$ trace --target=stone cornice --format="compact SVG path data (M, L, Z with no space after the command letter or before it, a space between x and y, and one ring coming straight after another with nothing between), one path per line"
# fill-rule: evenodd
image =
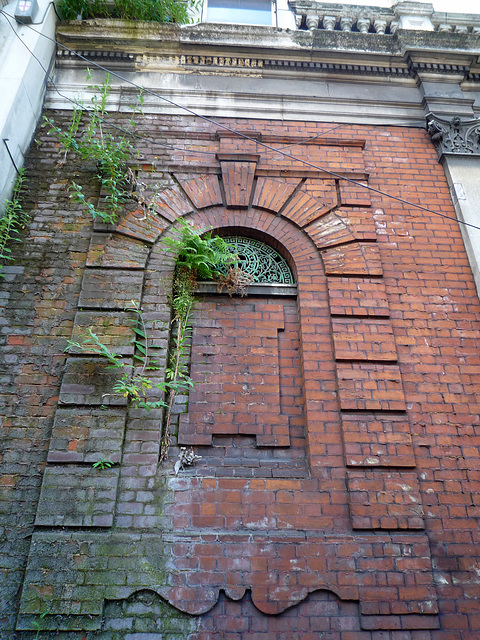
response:
M223 25L201 24L192 26L137 24L135 30L129 22L118 20L93 20L62 23L57 30L59 41L90 59L107 61L120 66L135 64L136 68L148 71L192 72L203 70L213 73L227 73L261 76L272 74L333 74L369 77L377 76L401 79L450 76L459 81L478 82L477 61L480 51L480 39L472 34L420 32L401 30L394 36L336 31L292 32L266 27L246 27L242 25ZM58 60L82 66L85 62L75 60L76 56L59 46Z

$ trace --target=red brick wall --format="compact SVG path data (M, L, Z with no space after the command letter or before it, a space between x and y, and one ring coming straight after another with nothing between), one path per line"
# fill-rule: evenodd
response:
M394 201L345 181L350 178L455 217L445 179L425 130L342 125L322 141L323 123L228 121L229 127L261 132L263 140L296 156L340 174L338 179L250 142L217 134L215 127L200 120L146 117L138 129L185 146L186 152L144 148L139 178L151 185L164 181L151 216L129 204L116 229L95 228L67 198L65 175L80 170L88 196L96 195L86 167L54 165L59 156L50 138L39 134L45 145L32 150L29 167L33 224L3 288L11 296L5 307L5 453L1 466L11 555L17 559L15 570L5 562L4 623L13 629L12 603L27 568L17 627L21 637L46 609L45 628L99 629L104 600L124 602L132 594L148 588L194 619L196 638L274 638L283 630L299 640L309 640L323 631L330 640L474 640L480 629L478 603L479 304L457 223ZM159 414L146 415L117 406L107 411L113 435L107 439L116 467L100 477L89 467L103 428L101 384L108 390L108 373L96 370L97 386L91 384L93 369L101 364L80 354L62 355L66 339L88 324L96 324L131 356L125 301L140 300L152 335L164 358L169 328L168 285L173 259L164 253L163 236L179 216L187 216L199 226L254 234L281 250L293 266L298 286L297 300L208 298L197 307L192 350L192 375L197 384L186 404L176 406L180 443L193 444L203 460L174 478L175 438L170 460L158 466ZM253 390L253 410L240 402L244 357L263 348L260 373L267 388ZM237 353L217 349L205 370L203 346L221 346L207 328L216 328ZM120 635L141 629L125 621L111 623ZM69 598L58 584L63 570L69 573ZM189 147L213 152L200 158L188 151ZM73 512L66 488L79 497ZM162 576L145 569L145 560L160 571ZM57 571L38 571L38 567L58 566Z

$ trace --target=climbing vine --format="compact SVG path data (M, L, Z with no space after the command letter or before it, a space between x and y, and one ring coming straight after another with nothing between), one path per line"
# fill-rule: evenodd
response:
M171 387L166 415L165 427L162 434L162 451L164 456L170 444L170 422L176 396L179 391L187 389L193 385L188 373L189 349L192 328L191 317L195 302L194 294L198 280L218 280L222 275L222 269L236 261L237 257L230 246L220 237L214 236L209 232L203 235L192 224L182 221L179 229L174 237L166 239L168 249L176 253L176 258L171 299L172 315L172 326L170 356L166 373L166 378Z

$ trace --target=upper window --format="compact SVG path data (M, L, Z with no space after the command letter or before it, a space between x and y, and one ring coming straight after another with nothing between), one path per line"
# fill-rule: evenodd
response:
M272 25L272 0L208 0L206 18L206 22L230 23L259 25Z

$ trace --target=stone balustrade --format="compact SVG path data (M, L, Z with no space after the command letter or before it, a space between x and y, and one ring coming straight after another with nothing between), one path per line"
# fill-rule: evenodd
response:
M407 29L425 31L435 31L441 33L451 33L480 35L480 14L467 14L439 12L434 12L432 4L407 0L398 2L390 8L356 5L347 5L318 2L314 0L289 0L289 5L294 13L297 29L311 31L315 30L352 32L393 35L399 29Z

